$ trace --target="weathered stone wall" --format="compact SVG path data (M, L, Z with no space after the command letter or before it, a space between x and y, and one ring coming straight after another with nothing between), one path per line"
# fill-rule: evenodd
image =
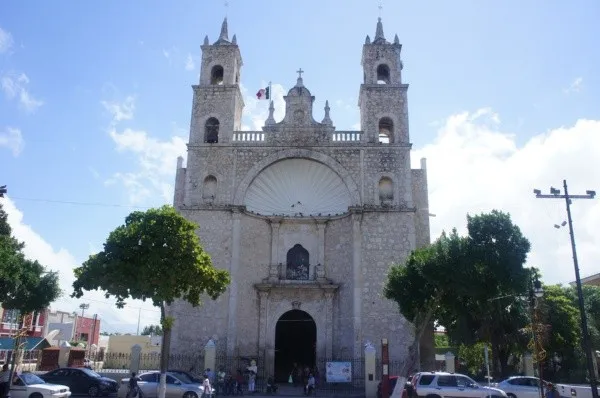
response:
M194 308L189 303L182 301L175 302L170 308L176 320L173 331L172 346L173 352L185 352L191 347L202 347L212 336L217 336L220 341L224 342L226 338L229 291L226 291L215 301L205 296L202 306ZM230 270L231 248L231 212L225 211L193 211L179 209L183 216L199 225L198 234L204 250L210 254L213 265L217 268Z
M391 264L402 264L414 246L415 233L413 221L414 215L409 212L373 212L363 214L361 226L363 232L362 253L362 311L363 339L377 342L384 337L390 338L390 356L399 358L405 355L406 348L411 342L412 326L400 315L397 305L393 302L383 297L383 288Z
M378 142L379 124L380 118L387 117L393 121L394 131L394 143L409 144L408 110L406 105L408 85L393 86L389 85L363 85L361 87L359 102L361 118L361 129L366 133L366 142Z
M190 132L190 144L199 144L204 143L205 129L205 124L208 119L212 117L216 118L220 122L218 140L221 144L230 142L232 139L232 131L240 129L241 123L241 114L233 104L243 105L243 100L239 85L217 85L201 86L193 85L194 97L192 108L192 116Z

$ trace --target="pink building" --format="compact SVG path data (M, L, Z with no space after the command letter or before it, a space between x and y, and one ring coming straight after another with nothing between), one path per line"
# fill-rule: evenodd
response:
M76 322L75 339L81 341L85 341L91 344L98 345L100 333L100 319L91 318L78 316Z

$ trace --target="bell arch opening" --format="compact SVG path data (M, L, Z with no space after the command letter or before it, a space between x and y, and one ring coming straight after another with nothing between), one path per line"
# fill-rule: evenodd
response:
M390 70L387 64L380 64L377 68L377 83L380 84L390 84Z
M214 65L211 71L211 84L214 85L220 85L224 84L224 70L222 66L220 65Z
M220 124L217 118L211 117L206 121L205 126L205 143L218 143L219 130Z
M378 139L379 143L385 144L394 143L394 124L391 118L387 117L384 117L379 120L378 130L379 132Z
M316 362L316 352L317 332L315 320L306 312L298 309L293 309L283 314L276 323L275 332L275 381L287 383L290 375L295 368L305 369L306 367L313 369ZM298 380L294 374L293 380L294 384L302 385L302 380Z

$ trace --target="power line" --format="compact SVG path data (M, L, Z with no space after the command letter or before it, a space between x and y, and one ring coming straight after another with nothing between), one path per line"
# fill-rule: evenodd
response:
M150 206L141 206L131 205L117 204L94 202L85 202L73 201L59 200L45 199L29 198L14 196L9 197L15 199L26 201L45 203L74 205L85 206L108 207L128 208L145 209L150 209Z

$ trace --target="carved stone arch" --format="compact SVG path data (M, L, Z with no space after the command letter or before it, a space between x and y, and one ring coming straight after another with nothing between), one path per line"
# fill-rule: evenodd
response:
M216 64L211 67L210 74L210 81L211 85L223 85L224 83L224 70L223 66L219 64Z
M391 79L391 71L389 66L385 61L377 64L375 71L376 79L376 83L379 84L391 84L392 80Z
M219 139L220 125L220 121L216 117L212 116L207 118L204 124L204 142L209 143L218 143Z
M295 303L296 299L290 300L270 301L267 323L267 328L266 332L267 340L267 345L275 349L275 337L277 321L287 312L295 309L299 309L305 312L312 317L316 325L317 333L317 352L319 348L323 349L325 344L327 335L326 324L326 312L323 308L325 300L311 300L304 302L300 302L299 306Z
M350 192L351 206L361 206L361 201L360 194L356 183L350 174L341 164L331 157L323 153L307 149L293 148L295 149L285 149L270 155L255 164L247 173L238 185L235 192L234 201L234 205L243 206L246 192L254 179L266 168L277 161L288 158L303 158L319 162L331 168L343 181Z
M397 142L398 132L398 124L397 117L389 113L382 113L377 115L376 120L377 141L383 144L391 144Z
M384 204L381 200L380 193L380 183L382 179L386 179L392 182L392 194L393 198L390 200L385 200L385 204L397 204L399 200L399 193L400 191L398 177L392 173L388 172L382 172L372 183L372 196L373 202L377 205Z

